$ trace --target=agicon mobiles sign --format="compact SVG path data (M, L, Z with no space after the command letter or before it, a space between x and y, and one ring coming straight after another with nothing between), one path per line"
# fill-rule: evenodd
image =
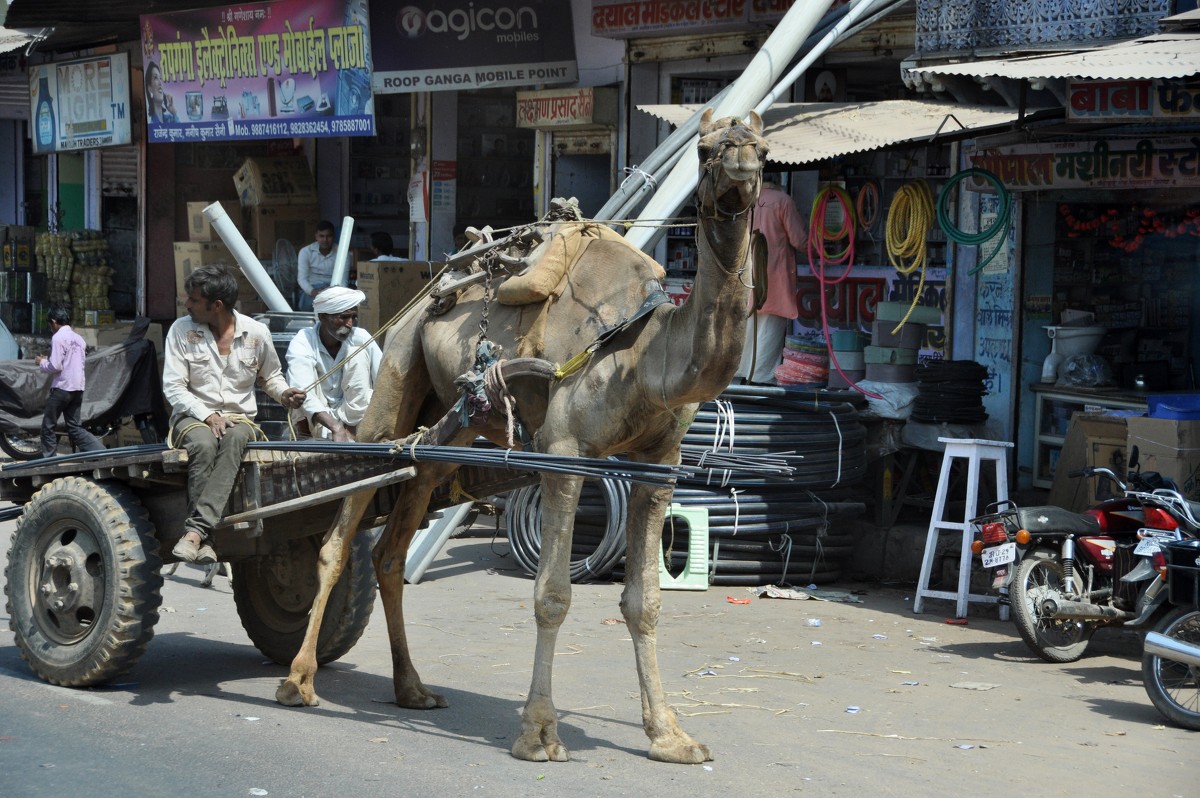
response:
M374 55L373 91L380 93L469 89L508 86L527 86L576 82L578 76L570 5L559 0L371 0L370 17L377 43Z

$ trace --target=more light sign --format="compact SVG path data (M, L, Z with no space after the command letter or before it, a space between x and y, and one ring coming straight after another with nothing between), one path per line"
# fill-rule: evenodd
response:
M132 144L130 111L129 58L127 52L109 55L44 64L29 68L29 78L31 117L30 132L34 153L39 155Z

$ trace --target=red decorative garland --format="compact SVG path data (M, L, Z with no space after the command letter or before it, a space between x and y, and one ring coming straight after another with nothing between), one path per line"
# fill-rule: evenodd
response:
M1068 238L1078 238L1087 233L1101 232L1110 246L1131 253L1140 248L1146 236L1160 234L1169 239L1187 235L1200 238L1200 208L1191 208L1181 213L1168 216L1150 207L1144 207L1140 212L1135 208L1130 208L1128 217L1118 220L1119 211L1115 208L1108 208L1089 218L1079 218L1067 203L1059 205L1059 211L1068 229Z

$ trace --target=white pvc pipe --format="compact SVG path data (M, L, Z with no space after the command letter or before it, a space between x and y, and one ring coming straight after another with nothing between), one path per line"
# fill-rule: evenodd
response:
M347 265L347 258L355 220L348 216L343 219L342 227L338 242L334 266L331 278L331 286L346 286L348 270Z
M291 312L292 308L280 292L220 203L215 201L204 209L203 213L224 243L229 248L242 271L271 311L280 312Z

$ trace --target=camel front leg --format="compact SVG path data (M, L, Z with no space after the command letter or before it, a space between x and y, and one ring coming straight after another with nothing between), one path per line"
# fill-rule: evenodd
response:
M568 761L571 754L558 736L558 719L552 696L552 670L558 631L569 610L571 600L570 561L574 518L582 485L582 477L545 474L542 479L541 509L542 513L541 546L534 598L537 639L530 690L522 713L520 734L510 751L515 758L532 761Z
M670 488L656 488L638 484L633 486L630 497L627 533L626 581L621 600L621 609L633 642L640 685L644 729L650 740L649 759L671 763L694 764L713 759L709 748L697 742L679 726L674 710L665 700L657 659L657 625L661 608L661 593L659 581L659 554L661 547L662 523L671 498Z
M344 569L350 553L352 541L364 512L374 495L374 491L365 491L344 499L337 519L327 534L319 554L317 578L318 588L309 617L305 635L299 651L293 660L288 677L282 681L276 692L276 701L286 706L315 706L320 703L314 685L317 667L316 652L317 642L329 596Z

